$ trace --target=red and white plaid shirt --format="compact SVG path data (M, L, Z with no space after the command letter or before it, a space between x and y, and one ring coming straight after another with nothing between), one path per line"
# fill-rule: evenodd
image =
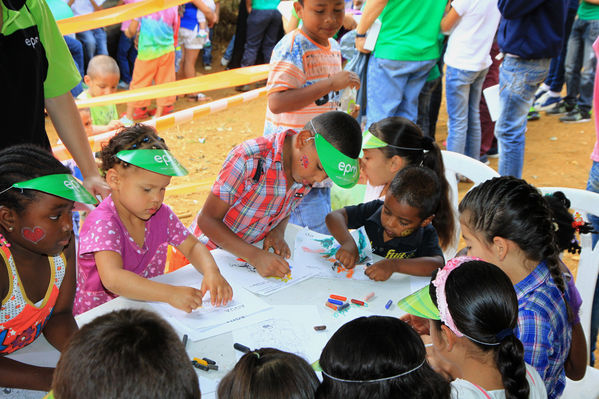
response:
M231 206L225 215L223 221L225 225L246 242L253 243L261 240L296 208L301 200L309 191L310 187L294 182L288 191L287 182L283 164L283 151L285 136L297 134L293 129L267 137L261 137L247 141L237 146L229 153L217 178L212 188L213 194ZM213 241L209 240L206 244L210 250L218 247ZM193 229L194 235L199 237L202 233L196 225Z

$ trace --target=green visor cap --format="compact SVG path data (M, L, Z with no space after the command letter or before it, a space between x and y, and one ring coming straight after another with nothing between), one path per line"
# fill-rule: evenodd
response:
M54 195L69 200L86 204L96 204L98 201L92 194L88 192L80 182L70 174L53 174L35 178L30 180L19 182L12 185L13 188L24 189L30 189L39 191Z
M174 157L169 151L161 149L138 149L134 150L124 150L117 153L116 157L123 161L136 166L159 174L170 176L184 176L188 174L188 172Z
M317 152L321 163L328 176L334 183L343 188L351 188L356 184L359 178L359 167L358 160L347 156L338 150L323 137L317 133L314 138Z
M363 132L362 149L369 149L380 148L388 146L388 144L372 134L372 133L367 130Z
M438 309L434 304L430 296L429 289L429 284L421 289L406 297L400 300L398 303L399 308L410 314L420 317L428 319L440 320L440 314Z

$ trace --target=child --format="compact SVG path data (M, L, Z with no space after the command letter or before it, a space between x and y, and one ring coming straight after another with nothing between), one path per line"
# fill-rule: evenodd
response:
M129 87L130 82L132 78L132 73L136 57L137 57L137 49L133 39L128 37L126 33L130 24L129 20L121 22L121 32L119 38L116 58L120 71L121 80L117 87L127 90ZM141 0L119 0L116 5L130 4Z
M74 313L79 314L121 295L140 300L166 302L179 309L189 312L200 306L206 291L210 291L212 305L226 304L232 297L231 287L222 276L209 251L188 232L168 206L163 204L165 190L173 176L184 176L187 172L168 151L167 146L151 127L138 124L120 131L102 150L102 169L113 193L87 216L81 230L78 263L78 282ZM164 272L167 242L179 249L204 276L200 290L191 287L175 286L148 280Z
M386 196L385 201L375 200L370 202L334 211L325 217L327 225L332 234L341 245L335 256L346 268L353 268L358 260L358 249L348 229L364 226L371 243L374 253L386 258L367 268L365 272L371 279L379 281L387 280L395 272L424 276L430 276L432 272L443 265L443 254L438 242L437 233L431 223L439 206L441 192L438 178L432 170L424 167L408 166L398 172L390 187L390 195Z
M138 55L135 62L132 79L130 85L131 89L147 87L153 84L157 85L175 81L175 40L179 27L179 16L177 7L171 7L142 17L131 21L126 34L130 38L135 37L139 28L138 47ZM152 114L148 111L149 99L133 103L128 103L126 116L128 120L136 120L145 118ZM155 116L159 117L173 112L174 108L175 96L156 98L157 106Z
M570 297L559 264L559 250L556 244L555 231L551 213L543 196L532 186L522 180L511 177L501 177L489 180L475 187L465 195L459 206L461 231L468 250L468 255L479 257L500 267L508 276L514 285L518 297L519 309L517 336L524 344L524 359L538 371L545 383L549 399L560 397L565 385L566 361L571 348L572 332L567 301Z
M409 313L428 318L434 351L432 357L442 365L441 370L449 375L452 380L452 398L458 399L469 398L547 399L544 383L535 369L524 362L522 344L514 334L518 317L518 301L512 283L505 273L495 266L476 258L458 257L450 260L444 268L434 273L430 285L399 301L398 306Z
M114 93L116 92L119 81L120 72L116 62L112 57L105 55L98 55L91 59L87 69L87 73L84 77L84 81L88 88L79 95L77 99L87 99ZM102 106L90 106L90 110L93 127L93 134L97 134L107 132L124 126L119 120L115 103Z
M281 398L292 399L312 399L319 383L317 376L311 366L302 358L294 354L271 348L262 348L245 354L237 363L233 369L219 383L217 394L219 399L277 399Z
M107 42L107 37L106 32L103 27L102 27L76 33L77 39L82 42L85 52L85 62L89 63L92 58L96 55L108 55ZM67 3L72 9L75 16L86 15L101 10L105 0L68 0Z
M57 399L80 398L112 398L116 399L137 398L146 398L199 399L201 395L197 376L182 343L172 327L155 313L139 309L122 309L100 316L82 327L72 338L59 360L52 383L53 397Z
M268 97L264 135L267 136L290 129L300 130L310 120L319 114L338 109L337 92L348 87L356 88L360 86L359 76L352 72L342 70L339 45L332 37L342 25L345 11L345 4L343 0L327 0L318 2L314 0L301 0L294 3L295 10L303 22L302 27L288 34L275 45L270 63L270 70L267 83ZM324 218L330 211L330 185L321 185L312 188L292 215L291 222L327 234Z
M29 145L19 145L0 150L0 266L4 270L0 275L0 295L2 299L0 335L0 353L4 356L30 344L43 332L46 339L59 351L63 350L70 337L78 328L72 314L73 299L75 294L75 273L76 261L71 219L74 201L92 204L97 202L70 173L69 169L56 160L50 153L38 147ZM47 391L51 384L53 369L25 364L0 356L0 386Z
M390 184L399 170L409 165L423 165L434 171L438 177L441 187L440 203L433 220L433 225L438 233L441 246L444 250L450 248L455 240L455 218L450 199L449 185L446 179L442 155L439 147L431 138L424 136L416 124L402 117L389 117L370 125L369 130L364 133L363 144L363 156L361 160L362 172L366 175L367 183L366 192L363 202L367 202L377 199L384 200Z
M328 176L337 184L347 188L353 186L359 177L358 161L361 139L360 128L355 119L343 112L334 111L314 117L299 133L291 130L274 134L268 138L263 137L244 142L230 152L204 205L197 218L197 228L192 228L196 237L204 233L208 241L207 246L212 249L218 246L244 259L256 268L260 275L282 277L290 271L286 260L291 254L283 238L289 215L316 182L320 182ZM250 244L264 239L263 251ZM269 247L273 249L274 253L268 252Z
M479 107L483 83L488 70L492 63L490 52L501 16L497 4L497 0L454 0L448 3L449 9L441 21L441 31L446 32L451 32L444 57L444 61L446 65L446 98L448 118L447 150L457 152L478 160L480 155L481 137L481 131Z
M450 399L450 383L433 371L426 360L426 351L423 343L418 335L409 325L394 317L372 316L358 318L345 324L335 332L323 350L319 361L323 376L323 380L316 393L316 399L344 399L375 398L379 399L406 398Z
M91 112L90 108L79 108L79 112L81 119L85 132L88 137L94 135L92 118L91 116Z

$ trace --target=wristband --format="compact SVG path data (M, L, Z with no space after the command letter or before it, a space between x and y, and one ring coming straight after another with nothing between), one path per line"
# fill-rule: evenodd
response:
M356 33L356 38L365 38L366 36L365 32L364 34L362 34Z

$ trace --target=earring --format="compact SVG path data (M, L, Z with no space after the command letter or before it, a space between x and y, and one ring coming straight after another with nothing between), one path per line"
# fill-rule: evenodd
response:
M15 227L11 226L7 229L12 232L14 229L14 228Z

